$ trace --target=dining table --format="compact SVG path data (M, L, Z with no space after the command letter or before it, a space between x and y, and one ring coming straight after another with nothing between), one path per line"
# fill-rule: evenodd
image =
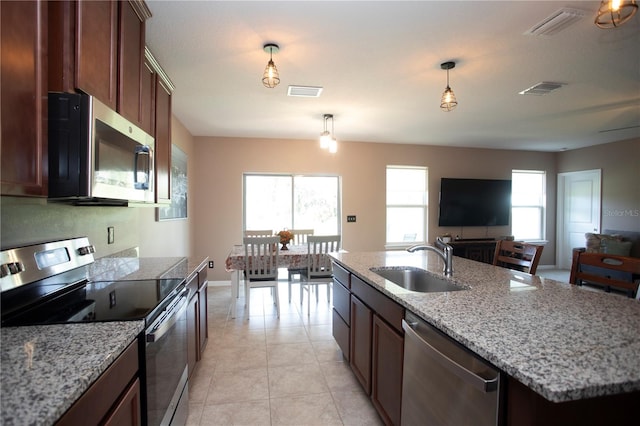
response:
M228 272L231 272L231 290L232 294L231 313L232 318L236 318L236 300L239 295L239 286L241 274L245 268L245 253L244 245L234 245L229 253L225 262L225 267ZM299 269L307 267L307 256L308 248L306 244L288 245L286 250L280 248L278 256L278 268L290 268Z

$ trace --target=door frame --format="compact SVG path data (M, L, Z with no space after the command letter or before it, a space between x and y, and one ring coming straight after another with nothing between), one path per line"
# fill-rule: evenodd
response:
M557 196L556 219L556 257L555 261L557 269L563 266L562 259L571 258L571 252L566 253L565 248L565 242L570 238L565 231L567 227L565 220L564 207L566 202L565 185L567 176L576 177L576 176L597 173L598 177L598 186L600 190L598 194L599 199L598 201L599 211L598 220L596 233L600 232L602 223L602 169L594 169L590 170L583 170L579 171L558 173L557 178ZM572 251L572 247L568 247L568 251ZM569 268L572 266L569 263Z

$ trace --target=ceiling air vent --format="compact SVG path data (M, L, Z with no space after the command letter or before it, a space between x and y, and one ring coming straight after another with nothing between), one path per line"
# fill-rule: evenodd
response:
M524 33L525 35L544 36L548 36L553 35L563 30L577 21L583 18L586 14L585 12L580 10L567 8L561 8L534 26Z
M526 95L537 95L539 96L547 94L565 85L565 83L549 82L541 82L529 88L519 92L519 94Z
M322 87L306 86L300 86L290 85L287 92L288 96L303 97L319 97L322 92L323 88Z

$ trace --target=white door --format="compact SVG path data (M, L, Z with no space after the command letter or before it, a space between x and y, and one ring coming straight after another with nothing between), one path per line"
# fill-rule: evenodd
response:
M556 261L558 268L565 269L570 269L572 260L572 248L585 246L585 232L599 233L601 224L601 169L596 170L562 173L558 175L558 209L557 214L558 234Z

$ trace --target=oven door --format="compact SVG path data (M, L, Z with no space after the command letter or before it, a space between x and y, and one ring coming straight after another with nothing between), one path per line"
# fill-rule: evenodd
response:
M146 408L147 422L148 426L165 425L184 425L186 421L186 412L184 408L188 405L187 370L187 320L188 292L186 287L146 331L145 367L146 371Z

